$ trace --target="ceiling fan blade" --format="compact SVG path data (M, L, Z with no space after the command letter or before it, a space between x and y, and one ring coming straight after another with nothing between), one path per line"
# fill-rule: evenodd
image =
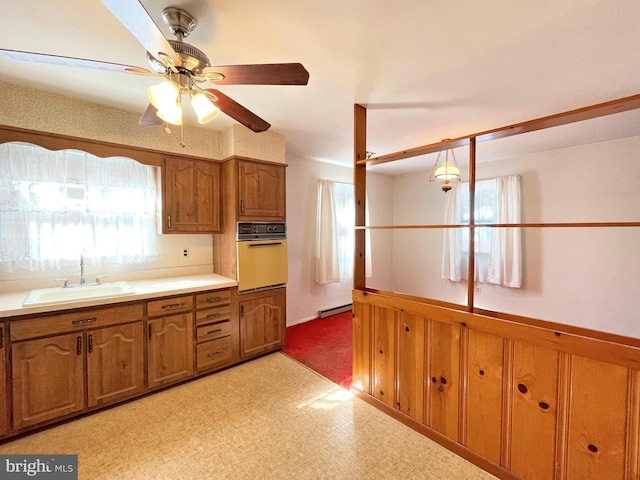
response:
M219 91L214 89L204 89L209 99L223 112L248 128L255 132L263 132L270 128L270 124L232 99L223 94Z
M145 70L138 67L106 62L77 58L19 51L0 49L0 57L4 57L14 61L23 62L39 63L57 65L113 71L126 72L141 74L140 72Z
M175 66L181 66L181 60L156 25L142 4L137 0L102 0L102 2L143 46L148 52L158 60L162 61L162 54L170 58Z
M139 125L150 126L160 125L160 124L164 123L162 119L157 116L157 109L151 104L149 104L142 116L140 118L138 122Z
M238 85L243 84L266 85L306 85L310 75L301 63L284 63L282 64L266 64L244 65L216 66L204 68L203 75L210 73L219 73L223 74L225 78L221 80L213 80L216 84L225 85Z

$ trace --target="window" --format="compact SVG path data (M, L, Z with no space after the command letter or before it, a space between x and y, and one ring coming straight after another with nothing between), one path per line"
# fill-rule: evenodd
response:
M156 185L156 169L127 158L117 157L103 159L75 150L52 151L33 145L18 143L0 144L0 269L7 272L26 271L56 271L76 266L81 253L87 265L126 264L143 264L155 261L158 254L156 228L159 190Z
M316 235L316 282L320 284L337 283L353 277L353 255L354 249L355 213L353 185L325 180L320 180L318 186L317 230Z
M475 281L517 288L521 287L521 233L519 228L499 227L476 227L474 231ZM475 225L520 223L520 180L518 176L506 176L476 182L475 193L475 207L474 211ZM442 277L454 281L467 280L467 269L469 254L469 228L458 229L446 229L444 235L442 273ZM445 206L445 224L470 224L469 199L469 184L465 182L459 184L455 189L447 194Z

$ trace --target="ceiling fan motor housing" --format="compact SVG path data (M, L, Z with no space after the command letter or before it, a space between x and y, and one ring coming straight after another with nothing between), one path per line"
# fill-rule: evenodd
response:
M173 40L167 40L181 60L182 65L178 68L188 70L193 76L200 76L203 69L210 66L209 59L202 51L191 45L186 43ZM161 74L167 73L168 67L162 62L147 52L147 60L154 71Z

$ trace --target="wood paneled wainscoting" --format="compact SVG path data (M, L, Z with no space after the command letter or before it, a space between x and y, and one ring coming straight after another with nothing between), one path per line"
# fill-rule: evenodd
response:
M500 478L535 480L638 480L640 475L640 341L633 339L528 319L498 318L424 303L418 299L387 293L354 290L353 350L353 389L365 400Z

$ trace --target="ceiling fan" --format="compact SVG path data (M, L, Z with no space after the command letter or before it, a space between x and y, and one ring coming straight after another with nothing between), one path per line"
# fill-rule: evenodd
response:
M211 66L208 57L199 49L183 41L193 30L197 24L196 19L184 10L173 7L165 8L162 13L163 20L178 40L166 40L143 6L138 0L100 0L147 50L147 59L151 69L86 59L12 50L0 49L0 56L14 61L31 62L122 72L164 78L162 84L149 87L148 94L150 104L138 122L143 125L157 125L165 122L178 125L182 124L181 96L188 94L201 124L211 120L221 111L255 132L262 132L271 127L269 123L218 90L200 86L208 82L220 85L304 85L308 84L309 72L299 63L289 63Z

